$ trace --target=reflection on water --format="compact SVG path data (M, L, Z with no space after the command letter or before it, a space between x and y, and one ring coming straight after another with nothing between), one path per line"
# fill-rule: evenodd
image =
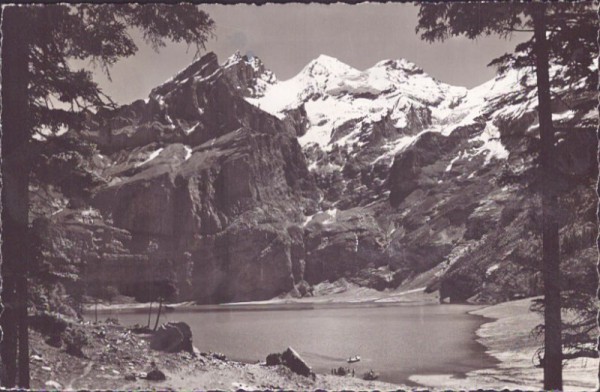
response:
M478 317L466 314L474 307L465 305L373 306L360 305L329 305L272 307L262 306L249 308L224 306L204 308L199 311L176 311L165 313L163 321L185 321L192 327L194 345L202 351L222 352L232 359L253 362L259 360L264 361L268 353L281 352L288 346L295 348L313 367L317 372L328 373L331 368L342 366L356 369L357 377L370 369L379 372L383 381L410 384L408 377L412 374L454 373L458 377L469 371L494 366L494 360L484 353L483 347L475 341L475 331L483 320ZM110 314L119 319L122 324L147 323L147 315L143 313L121 313ZM355 355L361 356L361 362L346 364L346 359Z

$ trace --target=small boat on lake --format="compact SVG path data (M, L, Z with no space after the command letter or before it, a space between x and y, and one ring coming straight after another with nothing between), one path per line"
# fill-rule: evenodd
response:
M361 357L359 356L354 356L347 359L348 364L349 363L359 362L361 359Z

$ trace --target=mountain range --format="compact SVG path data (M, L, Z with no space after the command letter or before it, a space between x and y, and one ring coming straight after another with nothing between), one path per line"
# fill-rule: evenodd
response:
M385 60L361 71L323 54L308 64L293 78L281 82L258 58L235 54L222 63L210 52L152 91L146 99L90 115L82 130L71 130L56 140L42 142L45 151L32 184L32 222L47 274L68 291L97 284L114 287L121 293L143 300L155 282L166 277L178 285L178 299L205 303L262 300L284 295L299 297L318 295L327 284L397 291L425 288L429 292L439 291L441 300L495 302L541 293L541 205L537 191L539 128L534 74L525 70L510 70L472 89L444 84L407 60ZM596 246L597 111L586 104L595 99L594 87L583 83L555 88L553 121L558 133L555 186L561 191L560 232L566 287L595 272ZM553 67L552 74L559 77L562 68Z

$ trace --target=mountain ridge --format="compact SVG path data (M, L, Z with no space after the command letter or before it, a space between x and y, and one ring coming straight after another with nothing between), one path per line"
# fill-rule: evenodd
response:
M383 290L403 289L418 281L452 301L494 302L541 292L536 256L539 251L539 208L536 196L536 134L535 95L522 86L530 84L526 74L511 71L472 89L447 85L428 76L423 70L406 60L383 60L362 72L325 55L310 62L294 77L282 82L257 58L235 54L221 64L211 52L152 90L148 98L93 116L82 132L65 135L98 147L89 156L81 155L74 168L96 178L87 197L69 198L59 184L46 183L40 175L36 192L57 195L53 205L36 198L35 209L46 254L52 255L56 267L81 276L82 281L115 286L121 293L140 298L152 280L167 277L178 283L181 298L206 303L268 299L278 295L308 296L315 285L342 279L358 285ZM556 126L575 130L560 133L559 156L562 171L556 180L564 191L565 206L573 213L560 221L564 236L571 244L564 256L574 273L583 273L594 265L590 256L596 234L593 185L596 171L594 127L598 115L556 103ZM70 249L64 247L78 236L86 239ZM73 259L86 261L86 272L72 263ZM584 83L574 95L585 96L588 87ZM529 248L519 244L522 238L529 238Z

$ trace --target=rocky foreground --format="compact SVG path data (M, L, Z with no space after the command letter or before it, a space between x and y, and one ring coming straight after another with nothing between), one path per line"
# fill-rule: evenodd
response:
M70 328L67 335L80 336L80 341L86 341L80 353L73 352L69 354L72 338L65 338L61 348L48 344L49 337L37 331L31 332L31 364L32 388L38 390L70 390L93 389L118 390L187 390L191 389L208 390L307 390L321 388L332 390L350 389L359 390L392 390L400 388L395 385L377 381L368 381L349 376L315 375L306 376L295 373L285 365L268 366L264 363L248 364L229 360L222 354L201 352L196 349L191 353L184 351L172 353L152 349L152 333L136 333L131 329L114 323L110 322L78 324Z

